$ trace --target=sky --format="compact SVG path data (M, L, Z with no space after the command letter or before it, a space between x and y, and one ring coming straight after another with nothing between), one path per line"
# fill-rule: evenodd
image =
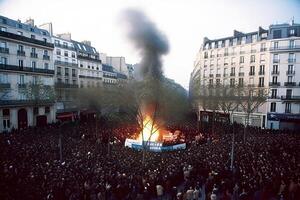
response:
M17 20L25 21L29 17L34 19L36 26L48 22L53 22L53 29L55 34L69 32L72 34L72 39L79 41L90 40L92 44L99 52L104 53L110 56L125 56L126 63L133 64L140 62L140 57L139 53L128 39L122 24L122 11L131 8L142 10L155 24L168 39L170 46L170 50L169 54L163 57L163 62L164 74L169 78L173 79L187 89L188 89L190 74L193 69L193 64L204 37L211 39L232 36L234 30L245 32L250 32L258 30L259 25L266 29L271 24L290 22L293 17L296 23L300 23L300 0L190 0L83 0L0 0L0 14L7 17Z

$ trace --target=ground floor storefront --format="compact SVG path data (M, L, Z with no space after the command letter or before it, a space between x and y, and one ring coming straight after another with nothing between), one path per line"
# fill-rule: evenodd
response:
M56 121L55 116L55 109L53 105L44 105L34 106L30 105L16 106L9 106L9 105L4 107L0 107L0 133L4 132L8 132L12 130L13 129L23 129L29 126L45 126L46 124L53 123Z
M300 114L281 113L268 113L268 128L273 129L280 129L285 130L283 129L295 130L300 131Z

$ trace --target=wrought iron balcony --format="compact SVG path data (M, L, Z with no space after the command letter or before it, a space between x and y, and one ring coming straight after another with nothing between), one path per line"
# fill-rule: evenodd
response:
M25 51L19 50L17 50L17 55L20 56L25 56Z
M74 84L64 83L55 83L55 87L58 88L78 88L78 84Z
M88 56L78 55L77 54L77 58L80 59L88 60L100 63L102 63L102 61L98 58L92 58Z
M9 53L9 48L0 47L0 53L10 54Z
M256 50L251 50L251 53L256 53Z
M28 67L24 67L13 65L4 64L0 64L0 71L2 70L15 71L30 72L35 73L39 73L51 75L54 75L54 70L45 69L37 68Z
M294 70L292 71L293 70L288 70L287 72L286 70L286 75L295 75L295 71Z
M294 58L289 58L288 61L288 63L295 63L296 61L296 59Z
M239 72L239 76L244 76L244 72Z
M267 48L260 48L260 51L263 52L267 50Z
M265 72L263 71L259 71L259 75L265 75Z
M235 76L235 73L230 73L230 76Z
M269 86L280 86L281 85L280 82L269 82Z
M18 86L18 88L26 88L26 84L22 83L19 83Z
M221 74L216 74L216 77L221 77Z
M213 77L213 74L209 74L209 77Z
M280 59L273 59L273 63L280 63Z
M75 51L75 48L71 46L67 45L65 45L58 43L54 43L55 47L58 47L66 49Z
M72 63L63 61L55 60L54 64L57 65L67 66L72 67L76 67L79 65L76 63Z
M23 36L8 32L4 31L0 31L0 36L2 37L9 38L20 41L31 43L47 47L51 48L55 48L54 47L53 43L49 43L45 41L38 40L36 39L30 38Z
M0 83L0 88L5 89L10 89L11 86L10 83Z
M50 56L48 55L43 55L43 59L46 60L50 60Z
M286 82L285 81L284 86L296 86L296 82Z
M271 46L270 51L295 51L300 50L300 45L296 45L292 46L286 46L272 47Z
M38 58L38 57L37 53L35 53L31 52L30 55L32 58Z
M300 96L288 95L284 95L286 96L281 96L281 100L300 100Z
M249 72L249 76L254 76L255 74L255 72L251 71Z
M279 71L273 71L272 70L271 75L279 75Z

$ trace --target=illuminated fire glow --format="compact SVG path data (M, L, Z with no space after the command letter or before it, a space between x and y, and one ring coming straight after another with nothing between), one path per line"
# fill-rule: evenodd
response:
M140 141L146 141L157 142L159 139L160 134L161 130L160 131L158 125L154 123L151 117L147 115L143 121L143 129L140 133L137 140Z

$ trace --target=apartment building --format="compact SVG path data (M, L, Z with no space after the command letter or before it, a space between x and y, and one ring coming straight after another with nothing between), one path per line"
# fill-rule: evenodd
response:
M37 28L34 24L34 20L30 19L23 23L19 20L13 20L0 15L0 132L9 131L13 128L25 128L28 126L41 126L55 121L55 114L54 99L49 96L43 96L44 90L49 90L48 95L53 88L54 82L53 51L54 47L49 32L43 29Z
M251 116L249 125L279 129L289 128L294 129L298 129L300 120L300 98L298 98L300 90L299 84L300 72L296 70L299 63L300 56L299 52L300 32L300 25L293 22L290 24L279 24L269 26L269 29L264 29L260 27L256 32L244 33L235 30L233 36L212 40L205 38L196 58L194 65L194 69L191 75L190 85L197 84L204 86L221 84L234 86L234 85L266 88L270 90L270 95L267 101L257 109ZM231 120L240 123L245 123L246 114L237 109L231 117ZM201 113L201 107L199 107L199 113ZM202 112L203 114L208 112Z
M72 40L74 46L77 54L78 69L79 79L79 86L82 87L98 87L102 85L102 79L103 75L102 70L102 62L100 59L99 54L95 48L91 46L91 42L87 41L79 42Z

